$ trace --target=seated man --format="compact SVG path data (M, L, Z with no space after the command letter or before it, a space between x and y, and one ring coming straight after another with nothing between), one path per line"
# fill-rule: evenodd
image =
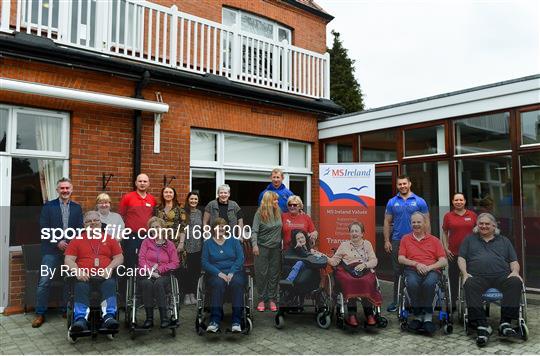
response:
M84 216L84 223L86 228L90 227L93 230L83 232L80 239L73 239L69 244L65 252L65 263L69 268L71 273L76 273L77 280L74 287L74 322L70 330L77 332L88 330L87 319L89 314L90 284L90 276L99 276L100 278L97 282L100 286L102 300L101 304L103 319L102 327L113 330L118 328L118 323L114 318L117 310L116 291L116 279L113 273L116 267L123 263L122 250L117 240L105 234L98 239L101 228L101 221L98 211L89 211Z
M468 236L463 242L459 250L458 265L463 279L467 308L468 306L469 321L477 326L477 346L486 346L491 332L488 326L481 296L490 288L496 288L503 293L503 299L501 305L501 319L499 329L501 336L512 336L516 333L511 325L512 319L518 319L520 300L522 288L522 280L519 274L520 267L518 262L516 253L509 239L501 235L494 216L488 213L478 215L477 223L472 235Z
M413 330L418 330L423 329L428 335L432 335L436 330L435 324L432 321L433 307L436 285L440 278L440 269L447 266L447 261L445 251L439 239L425 232L426 222L426 218L421 212L414 212L411 217L412 233L405 235L401 241L398 256L399 263L405 266L403 273L412 308L412 311L415 317L409 324L409 328Z

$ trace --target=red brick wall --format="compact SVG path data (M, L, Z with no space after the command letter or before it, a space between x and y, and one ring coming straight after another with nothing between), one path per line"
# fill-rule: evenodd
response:
M165 103L169 104L170 110L163 118L161 126L161 153L153 154L153 115L148 113L143 114L142 171L150 175L152 195L159 196L163 175L176 176L172 184L183 198L189 187L190 153L189 140L191 127L292 139L312 143L313 186L318 178L318 166L317 121L315 115L271 106L167 86L152 84L143 91L144 98L155 101L155 91L160 91ZM71 101L0 91L0 103L70 112L70 173L74 186L73 198L82 204L84 210L93 208L96 196L101 191L102 173L115 174L108 187L115 210L122 193L132 190L133 152L133 111ZM7 58L1 58L0 63L3 77L65 87L126 96L133 96L135 82L105 74ZM21 289L24 284L24 276L20 275L22 262L20 257L12 257L10 271L10 305L21 305ZM318 206L318 189L312 189L312 206Z

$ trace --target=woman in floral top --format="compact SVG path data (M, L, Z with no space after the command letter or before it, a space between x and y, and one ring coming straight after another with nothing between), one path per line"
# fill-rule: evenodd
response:
M172 236L169 234L168 238L173 240L176 246L178 245L180 236L186 223L187 216L184 210L178 202L176 190L172 187L168 186L163 188L161 194L161 200L160 205L155 208L154 216L161 218L165 221L165 228L172 228Z
M188 192L184 206L188 219L187 223L188 227L187 231L183 231L180 235L180 242L177 249L180 252L186 251L187 270L183 279L185 294L184 304L196 304L196 294L197 283L201 270L201 260L202 240L200 236L202 236L202 212L198 208L199 200L199 196L198 192Z

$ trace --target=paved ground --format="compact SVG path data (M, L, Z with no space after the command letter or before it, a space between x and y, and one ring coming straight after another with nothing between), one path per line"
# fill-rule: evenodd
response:
M494 335L491 339L488 347L481 349L477 348L472 337L465 336L462 326L455 325L454 333L446 336L439 332L435 337L430 338L401 331L394 314L388 315L390 322L387 328L371 333L360 330L352 333L337 329L334 325L328 330L322 330L317 327L312 316L287 316L285 329L278 330L273 327L273 318L271 312L259 313L255 316L253 333L248 336L241 335L235 336L199 337L193 330L195 311L193 306L185 307L181 312L181 326L178 330L176 338L172 338L169 332L157 329L146 335L142 335L132 341L124 328L113 342L100 335L95 341L90 338L79 339L74 345L67 342L65 320L58 315L52 315L41 328L33 329L30 325L33 315L0 316L0 354L201 354L540 354L540 305L529 305L529 324L530 339L526 342L517 339L503 340ZM492 325L496 326L498 311L493 307ZM388 297L390 284L383 284L383 294Z

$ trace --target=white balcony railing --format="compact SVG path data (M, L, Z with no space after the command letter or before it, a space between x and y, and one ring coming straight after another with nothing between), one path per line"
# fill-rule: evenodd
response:
M175 5L169 8L151 2L136 0L17 0L15 10L9 0L2 0L0 30L5 32L20 31L39 36L45 36L60 44L149 63L197 73L209 73L226 77L234 81L314 98L329 98L329 55L317 53L290 45L285 41L281 43L241 31L237 28L227 26L179 11ZM10 16L16 20L10 24Z

